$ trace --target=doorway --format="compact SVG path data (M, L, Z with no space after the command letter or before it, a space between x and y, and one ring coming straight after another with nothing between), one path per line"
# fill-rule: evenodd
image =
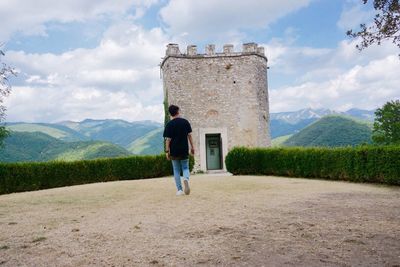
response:
M218 170L222 169L222 149L221 134L206 134L206 158L207 170Z

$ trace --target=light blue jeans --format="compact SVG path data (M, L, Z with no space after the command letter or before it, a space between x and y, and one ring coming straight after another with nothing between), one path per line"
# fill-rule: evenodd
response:
M173 170L176 186L178 191L181 190L182 190L181 178L180 177L181 171L182 169L183 177L188 180L189 180L190 171L189 170L189 160L187 159L183 160L171 160L172 162Z

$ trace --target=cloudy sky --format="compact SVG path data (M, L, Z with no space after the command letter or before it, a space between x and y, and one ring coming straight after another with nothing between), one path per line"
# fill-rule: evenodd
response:
M2 60L15 67L19 72L19 77L12 79L12 94L6 99L7 121L52 122L71 120L118 118L130 121L141 120L163 121L162 92L159 64L165 52L166 43L179 43L182 52L188 44L196 44L201 52L207 43L215 43L217 50L221 50L224 43L233 43L238 52L243 42L256 42L265 47L270 67L269 74L270 112L294 111L303 108L327 108L342 111L352 108L375 109L387 101L400 98L400 63L398 49L390 43L370 48L361 52L355 49L356 41L347 38L345 32L363 22L370 22L374 14L372 6L362 5L361 0L249 0L243 1L221 0L78 0L56 1L52 0L1 0L0 5L1 28L0 40L6 53Z

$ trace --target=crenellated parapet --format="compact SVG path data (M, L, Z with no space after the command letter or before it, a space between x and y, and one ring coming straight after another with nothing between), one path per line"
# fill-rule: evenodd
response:
M204 53L199 53L196 45L188 45L185 52L181 52L178 44L171 43L167 45L166 54L162 61L160 65L162 66L165 60L169 57L195 58L218 57L233 57L251 55L256 55L264 58L267 60L264 47L259 46L255 43L246 43L242 45L242 51L234 51L234 45L230 44L224 44L221 52L217 52L214 44L210 44L205 47Z

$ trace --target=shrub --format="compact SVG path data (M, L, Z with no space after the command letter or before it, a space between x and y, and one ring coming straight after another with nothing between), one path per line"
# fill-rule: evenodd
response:
M158 155L156 156L136 156L120 158L115 158L88 160L68 162L58 161L34 163L0 163L0 194L36 190L89 183L121 180L127 180L142 179L167 176L172 174L172 167L170 161L166 160L165 155ZM193 170L194 161L193 157L190 157L190 170Z
M342 180L356 182L364 182L383 183L396 185L400 185L400 146L361 146L354 148L350 147L342 148L252 148L237 147L231 150L226 157L226 166L228 171L236 175L245 175L249 174L260 175L273 175L295 177L318 178L337 180Z

